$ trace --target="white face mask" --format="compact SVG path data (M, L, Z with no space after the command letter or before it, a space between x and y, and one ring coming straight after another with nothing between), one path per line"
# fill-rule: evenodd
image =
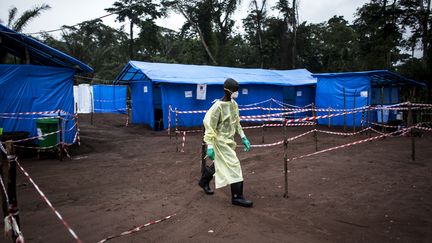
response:
M237 90L235 93L234 91L231 95L231 99L236 99L238 97L239 93Z

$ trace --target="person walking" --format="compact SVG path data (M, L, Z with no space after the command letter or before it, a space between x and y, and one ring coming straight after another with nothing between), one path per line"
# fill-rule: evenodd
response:
M245 151L250 151L250 143L244 133L240 123L240 118L237 104L234 100L238 97L239 83L230 77L224 83L224 95L222 99L215 102L207 112L203 121L205 129L204 137L204 141L207 145L207 155L214 163L210 166L206 166L202 174L199 184L203 189L206 194L212 194L214 193L209 184L214 174L215 180L215 185L216 189L229 185L231 186L232 200L232 204L245 207L252 207L254 203L243 196L243 185L244 185L241 166L236 154L235 149L237 145L234 139L235 133L239 134L245 147Z

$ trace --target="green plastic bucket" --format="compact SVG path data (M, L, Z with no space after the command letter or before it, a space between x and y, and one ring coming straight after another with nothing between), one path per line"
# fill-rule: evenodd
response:
M43 136L43 135L54 132L58 131L58 119L56 118L48 118L46 119L37 119L36 122L37 131L39 138L39 146L42 147L49 147L54 146L58 144L58 133L50 134L52 135Z

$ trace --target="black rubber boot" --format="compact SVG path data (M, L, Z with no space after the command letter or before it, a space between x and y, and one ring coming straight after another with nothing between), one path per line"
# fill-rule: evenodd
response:
M241 182L239 182L231 184L232 200L232 204L235 205L245 207L251 207L253 206L253 202L244 198L243 195L243 181Z
M214 191L211 189L209 184L212 179L215 172L215 168L213 163L211 166L206 166L200 180L199 179L199 183L198 183L201 188L203 188L204 192L209 195L214 194Z

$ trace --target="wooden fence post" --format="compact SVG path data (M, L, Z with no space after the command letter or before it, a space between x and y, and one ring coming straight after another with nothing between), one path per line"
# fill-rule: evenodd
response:
M284 193L283 197L286 198L290 197L288 195L288 143L287 134L286 117L284 120L284 179L285 177L284 186Z
M312 103L312 116L314 117L313 122L314 120L314 136L315 148L317 152L318 150L318 142L317 133L316 129L317 131L317 127L316 112L315 105L316 104Z
M20 227L19 213L18 206L16 188L16 157L13 145L13 143L11 140L6 142L6 147L8 163L9 167L8 169L7 190L9 200L9 204L8 213L13 215L16 220L18 226ZM15 242L18 235L12 234L13 242Z
M415 161L415 142L414 129L413 127L410 131L411 141L411 157L412 161ZM412 125L413 126L412 106L411 103L408 103L408 118L407 124L409 129Z

